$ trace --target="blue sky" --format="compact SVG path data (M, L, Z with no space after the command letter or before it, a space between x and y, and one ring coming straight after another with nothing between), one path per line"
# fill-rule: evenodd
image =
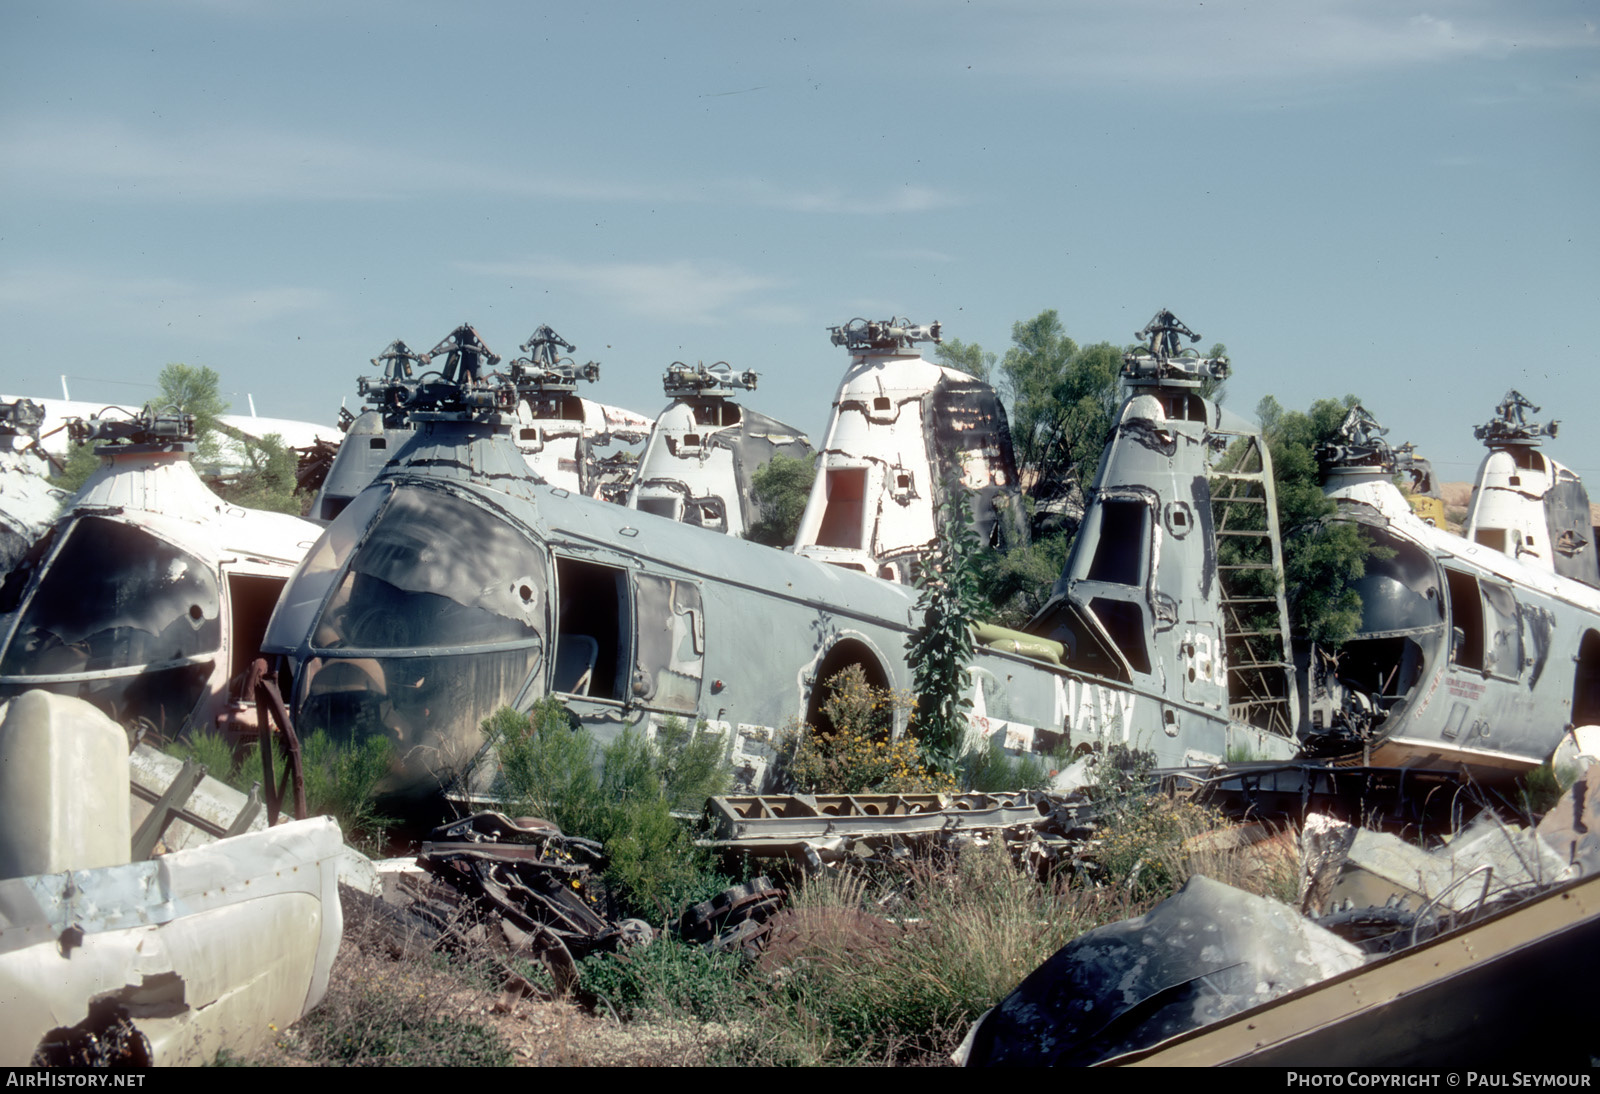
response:
M1469 478L1480 451L1470 432L1513 385L1566 423L1547 450L1600 486L1600 370L1593 362L1600 297L1600 6L1463 0L1154 3L1149 0L810 3L806 5L330 2L288 0L8 1L0 10L0 390L57 396L65 372L75 398L140 402L168 360L215 367L237 410L330 422L371 358L396 336L425 349L466 319L506 358L543 322L603 364L594 396L654 414L670 361L724 360L762 375L748 403L820 436L845 358L825 329L854 317L902 314L1003 353L1014 321L1054 307L1079 341L1123 341L1165 306L1235 359L1228 405L1247 414L1266 392L1292 407L1353 391L1401 440L1414 439L1447 479Z

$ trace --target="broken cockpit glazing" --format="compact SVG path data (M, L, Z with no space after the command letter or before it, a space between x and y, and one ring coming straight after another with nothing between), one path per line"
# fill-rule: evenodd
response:
M71 524L60 546L45 560L41 577L0 657L0 671L9 692L35 685L71 691L109 712L119 723L139 715L165 731L177 731L200 699L222 650L220 587L213 567L167 541L131 525L100 517L86 516Z
M436 753L435 771L459 763L462 743L479 741L476 710L518 703L538 677L545 650L548 563L536 537L488 509L437 486L410 483L369 487L341 514L284 595L267 634L266 652L294 654L304 665L295 686L297 718L306 731L324 728L342 737L385 735L408 757L416 749Z
M102 464L76 497L71 511L34 545L0 591L0 699L37 687L89 700L126 728L151 729L170 739L186 731L210 728L248 702L241 692L245 671L257 653L268 612L286 577L313 541L317 529L293 517L225 505L202 484L189 462L194 434L193 417L146 408L140 413L69 422L72 439L79 444L97 441Z

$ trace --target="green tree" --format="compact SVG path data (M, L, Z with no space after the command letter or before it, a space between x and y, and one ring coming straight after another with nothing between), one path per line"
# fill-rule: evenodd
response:
M303 512L300 499L296 497L298 462L297 454L284 444L280 435L270 434L258 440L230 427L222 426L222 431L237 441L244 452L247 464L239 474L229 479L219 479L212 483L213 490L221 497L243 507L299 515Z
M1203 397L1221 405L1226 399L1226 381L1213 379L1208 377L1201 381L1200 393ZM1224 343L1218 342L1212 344L1205 356L1212 359L1228 357L1227 348Z
M1013 325L1013 344L1000 363L1003 391L1011 398L1010 419L1019 472L1030 497L1047 498L1064 492L1074 483L1086 490L1093 480L1118 403L1123 349L1105 342L1081 347L1068 335L1054 309Z
M934 351L936 359L943 365L963 371L987 383L992 382L991 377L997 358L993 352L985 351L978 343L965 343L958 339L950 339L936 346Z
M977 558L978 581L981 594L991 607L990 618L1003 626L1020 628L1048 602L1055 583L1061 574L1070 551L1071 537L1064 533L1057 532L1045 535L1036 534L1030 544L1005 551L983 550Z
M168 363L157 377L160 393L157 402L157 410L173 409L194 416L199 460L210 465L220 456L220 443L217 437L220 417L228 410L228 405L220 395L220 376L208 366L192 366L181 363Z
M1012 345L1000 363L1002 393L1008 400L1013 440L1019 467L1027 484L1029 477L1024 468L1037 470L1042 457L1055 443L1060 412L1056 403L1058 386L1065 377L1070 360L1078 348L1076 342L1067 335L1056 310L1050 309L1029 320L1015 322L1012 329Z
M1287 411L1270 395L1258 403L1257 414L1272 455L1280 532L1283 536L1285 589L1294 633L1320 645L1335 648L1347 641L1360 626L1362 605L1353 583L1365 574L1365 561L1375 549L1356 523L1330 520L1337 505L1324 494L1315 453L1318 446L1334 438L1348 409L1360 401L1351 394L1342 400L1326 399L1315 401L1308 412Z
M815 476L815 460L788 456L778 451L768 463L757 469L752 478L752 496L761 516L746 531L745 538L774 547L788 547L794 543Z
M965 695L968 665L973 653L972 628L983 608L975 561L978 549L967 493L954 477L947 481L941 519L942 534L917 583L919 589L918 608L924 623L907 638L907 655L917 702L913 727L928 765L936 771L954 773L965 741L970 700Z
M71 445L62 471L50 478L52 485L75 495L100 465L100 458L94 454L94 444Z

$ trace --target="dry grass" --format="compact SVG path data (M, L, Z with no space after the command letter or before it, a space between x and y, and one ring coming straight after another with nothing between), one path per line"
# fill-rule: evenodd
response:
M370 902L346 901L346 930L325 999L314 1012L281 1035L273 1049L249 1063L277 1066L700 1066L714 1061L747 1034L735 1026L651 1015L626 1024L590 1013L573 1001L533 998L503 989L498 956L486 948L483 954L447 957L417 933L396 928L396 920L375 912Z
M764 1042L743 1047L764 1063L941 1064L973 1021L1051 954L1082 931L1141 910L1116 890L1075 888L1061 882L1043 885L1013 864L1003 846L971 847L954 864L923 861L876 875L843 872L812 880L797 894L792 913L776 933L777 951L768 961L776 982L768 1008L752 1022L764 1032Z

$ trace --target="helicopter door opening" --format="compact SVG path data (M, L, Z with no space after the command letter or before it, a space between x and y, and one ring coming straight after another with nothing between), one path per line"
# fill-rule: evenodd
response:
M596 699L623 702L628 698L627 639L631 629L625 569L557 556L559 592L558 630L551 691Z
M1590 629L1583 634L1578 655L1572 703L1571 722L1575 726L1600 724L1600 632Z
M1095 553L1085 580L1137 586L1143 585L1144 573L1145 546L1149 541L1147 522L1149 506L1142 500L1106 500L1099 507L1101 519Z
M284 578L231 574L227 578L231 612L231 639L230 678L237 681L245 674L260 652L268 622L274 610L285 582Z
M1483 671L1484 636L1482 604L1477 579L1471 575L1446 568L1452 623L1455 635L1451 659L1452 663L1461 668Z
M864 530L866 479L867 470L863 468L827 469L826 476L827 502L816 541L818 546L857 549L864 548Z

